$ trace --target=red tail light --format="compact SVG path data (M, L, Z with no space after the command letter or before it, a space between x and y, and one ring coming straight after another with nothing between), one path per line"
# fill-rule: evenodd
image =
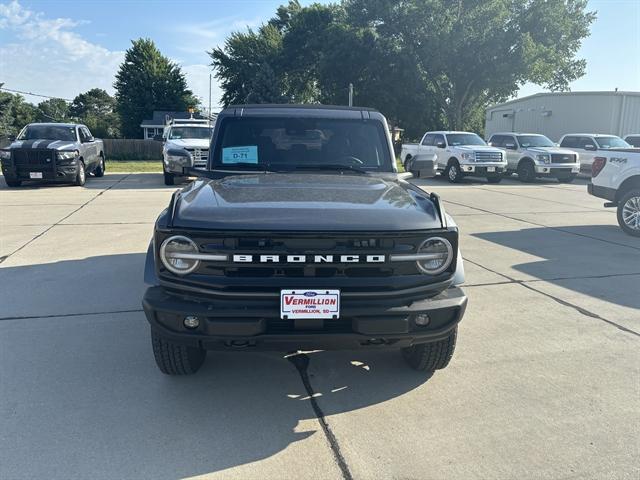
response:
M592 165L592 178L596 177L602 170L606 164L607 159L604 157L595 157L593 162Z

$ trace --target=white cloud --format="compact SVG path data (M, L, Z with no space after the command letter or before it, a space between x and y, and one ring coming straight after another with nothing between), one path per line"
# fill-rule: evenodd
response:
M14 0L7 4L0 4L0 28L7 37L14 39L0 47L0 70L2 74L1 81L9 88L65 98L72 98L79 93L95 87L103 88L113 94L112 85L115 73L124 56L124 52L112 51L84 39L72 29L84 22L66 18L46 18L43 14L24 7ZM38 102L37 97L26 97L29 101Z
M0 35L9 40L0 45L0 81L8 88L70 99L83 92L95 87L102 88L112 94L115 75L124 57L124 52L110 50L98 44L88 41L73 29L88 22L82 20L67 18L50 18L41 13L23 6L16 0L7 3L0 3ZM259 26L261 19L244 19L239 16L231 16L212 21L191 23L187 25L171 25L166 31L165 39L176 38L172 45L181 58L173 58L181 67L187 79L188 86L201 100L203 106L208 106L209 90L210 59L207 52L218 45L222 45L229 32ZM212 92L212 105L214 109L218 106L222 93L217 81L213 77ZM36 103L43 99L27 95L26 100Z

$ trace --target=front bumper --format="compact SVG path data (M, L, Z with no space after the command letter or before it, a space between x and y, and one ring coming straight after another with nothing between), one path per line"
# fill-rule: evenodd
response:
M247 299L213 300L169 293L163 287L155 286L147 289L142 303L147 318L152 327L174 342L214 350L245 347L268 350L346 349L391 347L400 348L415 344L432 342L445 338L463 317L468 299L459 287L450 287L436 296L400 306L395 302L383 299L342 300L339 320L283 320L279 318L279 299ZM201 324L195 329L187 329L183 324L184 316L197 316ZM429 314L430 322L424 326L417 326L412 319L419 313Z
M464 175L469 176L480 176L484 177L488 175L490 176L504 174L507 170L507 163L461 163L460 168Z
M535 171L537 176L553 176L551 177L577 175L580 171L580 164L573 163L569 164L553 164L535 165Z
M78 170L77 160L72 163L61 165L57 164L51 167L38 166L36 165L30 166L22 165L18 167L11 163L2 163L2 172L5 178L12 180L48 182L69 182L75 180ZM42 174L42 178L31 178L30 172L37 172Z

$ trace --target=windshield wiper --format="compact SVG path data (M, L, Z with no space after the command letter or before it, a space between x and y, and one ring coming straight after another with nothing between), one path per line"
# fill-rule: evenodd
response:
M307 164L305 165L295 165L290 167L294 170L310 170L333 171L349 171L357 173L364 174L369 173L365 170L351 165L337 164Z

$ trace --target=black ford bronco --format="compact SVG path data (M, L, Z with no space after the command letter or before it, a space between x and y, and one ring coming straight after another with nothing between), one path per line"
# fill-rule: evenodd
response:
M208 349L283 350L399 348L410 367L431 372L446 367L454 352L458 323L463 315L468 300L459 286L465 277L458 245L458 230L435 193L429 194L398 177L386 119L377 111L361 108L281 105L231 106L219 114L211 144L207 170L185 188L174 193L168 207L160 214L147 255L143 307L151 327L152 346L158 367L165 374L191 374L200 369Z

